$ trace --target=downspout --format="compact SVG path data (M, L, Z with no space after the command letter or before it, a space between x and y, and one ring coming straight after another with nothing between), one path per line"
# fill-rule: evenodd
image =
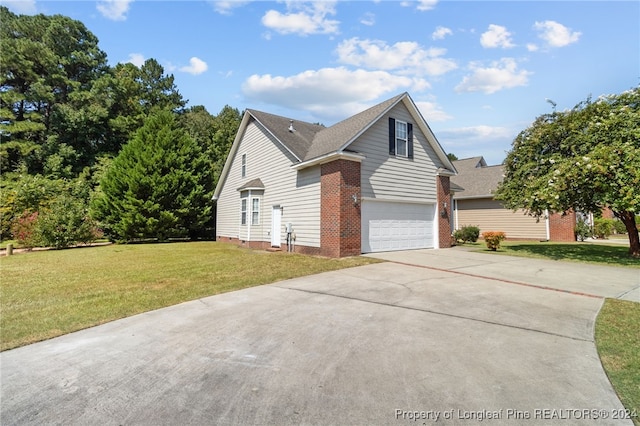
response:
M546 240L549 241L550 241L550 222L549 211L547 210L545 210L545 218L546 236Z

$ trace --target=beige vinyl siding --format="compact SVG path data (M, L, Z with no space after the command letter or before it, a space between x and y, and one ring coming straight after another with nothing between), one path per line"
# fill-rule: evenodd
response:
M467 200L457 200L456 225L456 230L466 225L478 226L481 232L488 231L502 231L506 233L507 238L514 239L534 239L543 240L547 238L546 229L546 222L543 218L538 221L534 218L525 214L523 210L515 212L504 208L500 202L492 199L471 199Z
M362 162L361 170L362 196L366 198L374 198L403 201L420 202L436 202L437 197L436 186L437 156L429 144L427 139L402 103L400 103L387 114L379 120L350 145L348 149L364 154L365 158ZM388 147L389 133L389 117L413 124L414 150L414 159L390 156Z
M271 241L271 219L273 206L277 205L283 208L281 232L281 242L285 242L286 235L284 227L288 222L292 222L297 237L296 244L319 247L320 243L320 171L318 166L298 172L290 168L296 159L255 121L251 119L237 148L218 201L217 234L224 237L231 237L248 240L250 227L250 241ZM240 226L240 193L237 189L257 177L264 183L264 192L260 192L260 220L259 225ZM241 179L241 159L243 154L247 154L246 177ZM248 200L248 218L250 219L251 200ZM257 193L252 192L251 198Z

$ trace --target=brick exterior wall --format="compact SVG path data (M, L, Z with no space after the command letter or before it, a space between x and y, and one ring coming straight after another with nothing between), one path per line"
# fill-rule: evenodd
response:
M322 255L330 257L337 257L352 256L361 254L361 174L359 162L340 159L321 165L321 233L320 242ZM353 203L355 195L358 203Z
M437 206L439 225L438 233L439 245L440 248L447 248L451 247L451 219L452 221L451 212L452 212L450 186L450 180L449 176L437 176ZM445 201L448 207L443 211L443 204Z
M569 211L564 214L556 213L552 213L549 217L549 235L550 241L575 241L575 235L576 215L574 211Z

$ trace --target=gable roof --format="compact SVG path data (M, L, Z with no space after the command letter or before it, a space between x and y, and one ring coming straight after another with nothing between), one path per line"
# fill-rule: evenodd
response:
M463 188L463 192L456 192L452 198L457 199L486 198L493 198L493 194L504 178L504 170L503 165L488 166L482 156L453 161L454 165L458 171L458 175L451 177L451 184Z
M251 109L246 110L226 161L214 194L214 200L219 195L223 183L242 136L251 120L257 121L282 147L293 155L298 162L291 166L298 168L302 168L328 161L341 157L347 156L360 161L363 157L348 150L349 145L381 118L385 114L402 101L407 109L433 149L443 166L438 169L438 174L452 176L456 174L456 170L407 92L404 92L329 127L323 126L302 121L297 121L284 117Z

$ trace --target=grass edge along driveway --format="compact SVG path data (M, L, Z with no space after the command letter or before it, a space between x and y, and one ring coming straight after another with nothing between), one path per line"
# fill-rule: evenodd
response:
M243 248L229 244L213 242L190 242L185 243L117 245L60 250L41 251L0 258L1 281L0 286L0 350L6 350L144 312L204 297L301 276L378 262L377 260L361 257L335 259L278 252L273 253Z

